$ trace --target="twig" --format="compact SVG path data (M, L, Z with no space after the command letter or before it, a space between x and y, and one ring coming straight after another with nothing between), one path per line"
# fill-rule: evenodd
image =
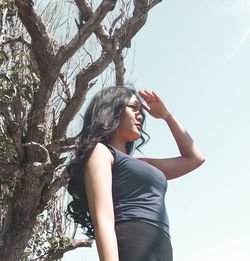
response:
M121 12L119 16L114 20L109 30L109 34L111 37L114 28L117 22L124 16L125 12L124 10L120 10Z
M57 260L63 257L64 253L65 253L68 251L73 250L79 247L92 247L92 245L93 241L88 239L80 240L72 239L68 245L61 249L53 249L53 248L48 251L48 253L39 258L32 259L31 261L42 261L40 260L47 261L52 261Z
M71 89L68 84L66 80L65 81L64 76L61 72L59 75L59 77L65 87L64 90L66 94L68 99L71 99L72 97Z
M20 36L16 38L12 37L5 37L5 41L4 41L0 43L0 47L2 47L8 44L13 43L20 42L27 46L29 48L31 48L31 44L26 41L25 39Z

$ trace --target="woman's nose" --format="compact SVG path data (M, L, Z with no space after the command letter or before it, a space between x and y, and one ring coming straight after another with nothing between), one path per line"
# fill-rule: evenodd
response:
M142 122L143 118L142 114L139 112L136 114L136 119L141 122Z

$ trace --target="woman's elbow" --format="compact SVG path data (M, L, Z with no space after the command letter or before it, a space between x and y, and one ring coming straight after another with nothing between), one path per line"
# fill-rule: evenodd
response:
M195 158L195 162L196 168L200 166L204 163L206 159L205 159L204 155L200 155L199 157Z

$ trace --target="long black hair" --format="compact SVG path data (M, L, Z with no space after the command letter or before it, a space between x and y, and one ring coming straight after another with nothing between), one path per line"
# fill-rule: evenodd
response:
M85 234L92 239L94 238L94 228L90 217L84 182L84 177L83 179L85 165L88 158L98 142L106 144L111 136L112 136L118 127L120 122L120 117L123 110L128 103L132 95L136 95L140 102L140 98L134 89L125 87L110 87L103 89L94 96L84 115L84 122L83 127L79 135L79 145L75 152L75 157L71 162L67 168L70 175L70 178L68 186L68 191L73 198L73 201L69 203L67 210L69 215L73 218L75 222L81 224ZM142 110L143 121L142 119L142 130L140 139L134 142L128 142L126 145L126 150L127 154L131 154L135 149L139 149L150 137L143 130L145 123L145 115Z

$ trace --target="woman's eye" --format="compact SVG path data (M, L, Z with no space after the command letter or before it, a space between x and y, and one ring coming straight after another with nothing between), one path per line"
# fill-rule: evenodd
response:
M129 105L127 106L133 110L131 111L135 111L136 110L136 106L134 105Z
M132 109L133 112L141 111L142 108L139 104L137 105L136 105L131 104L127 106Z

